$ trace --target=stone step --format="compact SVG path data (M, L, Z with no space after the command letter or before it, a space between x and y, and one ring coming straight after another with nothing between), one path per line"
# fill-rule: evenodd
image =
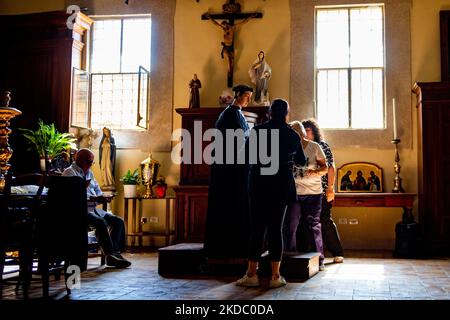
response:
M206 261L207 270L208 274L215 275L233 276L240 277L246 272L248 263L246 258L207 258Z
M317 252L308 252L304 253L294 252L284 252L280 269L280 274L284 276L287 281L292 282L302 281L309 279L315 275L319 272L319 258L320 254ZM262 257L259 269L260 276L270 276L271 272L270 262L267 252Z
M205 260L203 248L203 243L181 243L179 244L173 245L161 248L158 251L158 273L161 275L194 275L202 273L202 268L205 264Z
M203 249L203 243L182 243L158 249L158 273L161 275L218 275L229 275L240 276L246 271L247 265L247 259L241 258L206 258Z
M158 249L158 273L161 275L197 275L201 274L242 276L245 272L247 267L247 260L240 258L216 259L207 259L204 254L203 243L182 243ZM304 253L292 252L285 252L283 256L280 272L287 280L292 282L305 280L310 278L319 272L319 253L313 252ZM259 274L264 277L270 276L271 272L270 263L267 252L262 255L259 270Z
M306 252L304 253L286 253L284 257L284 265L282 262L281 269L281 273L286 275L286 279L292 282L298 280L310 279L319 272L319 262L320 252Z

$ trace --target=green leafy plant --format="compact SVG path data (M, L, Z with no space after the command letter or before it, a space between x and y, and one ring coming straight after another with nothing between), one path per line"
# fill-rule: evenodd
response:
M139 178L138 169L135 169L132 173L131 170L128 170L126 174L120 179L124 185L135 185L139 184L140 180Z
M38 129L35 131L28 129L21 128L20 130L25 138L32 144L38 153L41 158L44 158L46 154L49 160L53 159L58 156L63 154L67 154L68 150L74 147L74 142L77 140L68 133L61 133L55 128L54 124L46 125L40 118L38 124Z

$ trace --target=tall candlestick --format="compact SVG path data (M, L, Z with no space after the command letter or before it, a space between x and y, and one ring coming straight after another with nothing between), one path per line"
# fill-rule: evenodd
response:
M400 139L395 139L391 141L395 146L395 161L394 170L395 174L394 181L394 187L392 191L394 193L403 193L404 191L402 185L402 180L399 175L401 166L399 165L400 159L398 149L398 144L400 143Z
M397 132L396 115L396 107L395 98L392 99L393 111L393 140L397 140Z
M6 176L11 165L8 162L12 155L13 151L10 147L8 140L8 137L11 131L8 127L10 124L10 120L15 117L22 114L22 112L14 108L9 107L10 96L10 92L6 91L0 91L0 191L3 191L6 181Z

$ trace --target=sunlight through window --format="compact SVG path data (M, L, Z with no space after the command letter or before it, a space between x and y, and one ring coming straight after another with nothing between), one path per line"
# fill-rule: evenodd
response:
M356 129L373 129L384 128L384 48L383 5L374 5L369 7L327 8L316 8L316 107L317 117L323 128Z
M138 129L137 124L138 112L145 117L147 113L147 106L138 105L138 101L147 103L148 99L144 99L142 95L148 96L148 87L150 64L151 40L151 21L150 16L144 17L102 18L95 19L92 36L91 73L91 104L90 127L99 128L106 126L113 129ZM147 73L144 81L139 82L139 73L144 68ZM141 120L146 124L148 119ZM145 125L138 124L141 128Z

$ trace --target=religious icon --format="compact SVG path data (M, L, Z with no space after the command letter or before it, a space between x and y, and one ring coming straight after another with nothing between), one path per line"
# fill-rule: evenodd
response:
M382 168L373 163L361 162L354 162L343 165L339 168L337 174L338 192L382 192Z
M234 34L238 26L247 22L252 18L258 18L262 17L262 13L239 13L240 9L240 5L233 0L223 6L224 12L223 14L217 14L205 13L201 18L209 20L215 25L219 27L224 31L223 35L224 39L221 43L222 47L221 54L221 58L226 60L227 64L227 84L230 89L233 85L233 78L234 62L235 58L234 53ZM224 19L220 23L213 18ZM244 19L237 23L234 22L235 19Z

